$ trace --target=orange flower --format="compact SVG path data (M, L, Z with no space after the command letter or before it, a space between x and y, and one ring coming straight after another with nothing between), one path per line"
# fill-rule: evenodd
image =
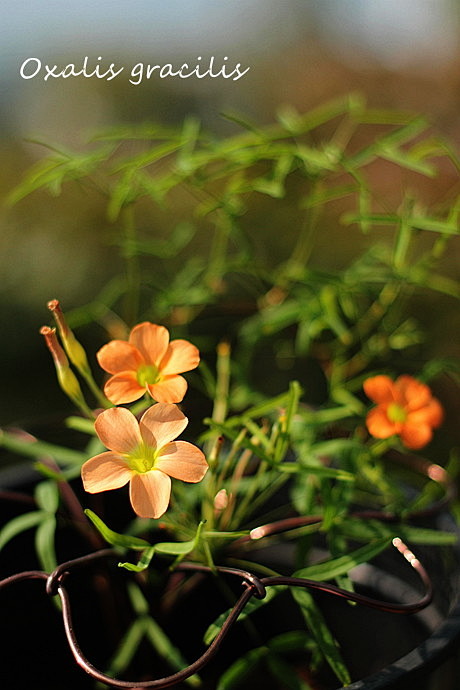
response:
M139 398L146 392L150 394L154 400L164 403L177 403L182 401L187 389L187 381L179 374L196 368L200 361L198 349L187 340L174 340L170 342L168 330L164 327L145 321L132 328L128 341L114 340L102 347L97 354L98 362L103 369L112 375L104 385L104 393L113 404L129 403Z
M130 498L134 511L141 517L158 518L165 512L169 504L171 489L171 477L187 482L195 483L201 481L206 473L208 466L204 455L200 449L188 442L174 440L187 426L188 420L176 405L159 403L152 406L144 413L139 422L127 408L111 408L100 413L95 422L95 429L101 441L109 450L93 457L83 464L81 471L84 488L89 494L119 488L130 482Z
M399 435L403 444L409 449L419 449L426 445L432 438L432 429L440 426L443 420L443 408L437 399L433 397L429 387L408 375L401 376L393 382L388 376L380 375L367 379L364 383L364 390L367 396L378 405L367 414L366 423L369 433L376 438L384 439L394 435Z

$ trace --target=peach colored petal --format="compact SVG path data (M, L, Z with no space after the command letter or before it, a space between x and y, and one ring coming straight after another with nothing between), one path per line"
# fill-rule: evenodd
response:
M104 393L109 400L116 405L130 403L140 398L146 392L146 388L139 384L136 377L132 372L126 371L115 375L108 379L104 386Z
M405 422L402 430L400 433L401 440L406 447L413 450L420 449L431 441L432 433L430 426L426 424L413 424Z
M156 467L167 474L171 477L187 482L195 483L201 481L205 475L208 469L208 465L202 451L197 447L185 441L178 441L166 444L159 456L156 463Z
M142 355L136 347L126 341L118 340L113 340L102 347L98 352L96 356L100 366L106 371L111 374L116 374L120 372L131 371L136 371L144 362Z
M366 379L363 384L363 387L366 394L371 400L378 404L394 402L396 399L394 383L388 376L381 375L380 375Z
M90 493L96 493L119 488L127 484L131 477L132 473L125 461L113 452L105 452L91 458L82 465L81 473L84 489Z
M178 403L182 401L185 395L188 386L186 381L180 374L175 376L168 376L157 383L153 384L147 386L148 391L154 400L160 403Z
M128 409L121 407L117 407L108 409L99 414L95 422L95 428L98 435L103 444L111 450L120 453L129 453L141 443L142 439L140 434L138 422L133 414Z
M129 343L135 346L140 352L144 358L147 364L153 364L158 366L161 360L165 354L169 343L169 334L167 328L148 322L143 322L134 327L131 332L129 338Z
M404 405L408 411L418 409L428 404L431 398L431 392L428 386L408 375L399 376L395 383L396 388L400 391L404 401Z
M158 518L165 513L169 504L171 489L171 480L169 476L156 469L143 474L135 474L132 479L130 485L130 498L133 509L139 517L150 518Z
M142 416L139 423L140 433L145 443L150 446L159 449L175 439L183 432L188 423L188 419L175 404L158 403L151 406Z
M178 339L171 342L168 347L166 353L160 363L160 368L162 375L169 375L178 374L189 371L197 367L200 361L199 350L191 343L185 340Z
M443 408L437 399L432 398L427 405L408 413L407 423L414 424L427 425L434 428L440 426L443 420Z
M394 423L389 420L385 411L382 407L376 407L367 414L366 423L369 433L376 438L385 439L399 432L401 428L401 424Z

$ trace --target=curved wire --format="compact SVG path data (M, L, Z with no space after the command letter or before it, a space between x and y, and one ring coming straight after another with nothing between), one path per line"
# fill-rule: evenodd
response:
M424 596L416 602L403 604L381 601L357 593L344 590L334 585L298 577L282 576L258 577L249 571L217 565L214 569L201 564L181 563L177 569L188 571L229 574L240 578L245 588L233 607L217 635L204 653L194 662L182 670L166 677L147 681L126 681L112 678L95 667L83 654L74 631L70 599L64 581L73 568L77 568L98 559L119 557L113 550L105 549L62 563L50 574L40 571L26 571L8 577L0 581L0 589L21 581L32 579L42 579L46 581L46 592L51 596L59 595L62 605L62 614L65 632L69 646L77 664L87 673L95 679L113 687L124 688L165 688L173 686L185 680L200 670L214 657L225 638L248 602L253 596L260 599L265 597L267 587L281 585L318 590L369 607L388 612L403 614L415 613L423 609L432 601L433 587L428 574L418 559L398 536L393 541L393 545L406 560L419 576L426 589Z

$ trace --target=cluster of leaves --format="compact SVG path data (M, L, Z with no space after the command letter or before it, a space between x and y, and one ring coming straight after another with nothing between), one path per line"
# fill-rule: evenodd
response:
M85 152L66 151L56 146L29 171L10 197L12 203L43 187L55 196L68 181L100 191L106 200L107 217L114 230L112 234L122 256L126 258L126 275L113 281L94 302L74 317L78 320L99 318L103 307L117 306L121 296L125 299L125 317L131 325L143 315L156 320L190 321L213 302L250 302L249 310L258 310L260 298L277 288L278 310L270 299L260 317L266 320L279 313L277 321L294 322L299 326L298 347L305 350L310 340L326 329L342 342L348 338L350 312L363 309L357 297L378 296L378 287L390 283L393 293L404 286L424 286L459 297L458 284L433 272L433 262L444 252L447 240L458 233L459 204L455 188L430 210L412 190L389 201L375 183L372 166L386 162L421 179L437 176L439 156L448 161L453 171L460 169L459 157L445 141L433 134L422 116L368 109L360 96L353 95L324 105L304 115L286 108L279 113L277 124L261 128L236 118L243 132L220 140L203 131L195 119L187 119L180 131L152 125L116 128L96 135ZM308 265L316 242L338 222L345 227L358 226L365 235L384 228L392 240L385 243L386 248L367 252L337 275L314 272ZM415 256L411 240L422 231L434 237L427 250ZM266 243L277 238L281 230L285 249L281 252L265 252ZM280 227L270 221L272 214L279 219ZM234 290L235 274L239 288Z
M202 485L175 485L170 509L161 521L134 520L123 532L116 532L91 511L85 512L104 539L120 551L123 567L147 577L158 557L178 562L187 557L209 564L224 563L236 545L258 545L251 533L259 524L284 518L291 510L312 520L284 535L297 544L294 567L300 576L333 581L350 588L349 569L376 556L394 537L394 527L349 516L353 504L383 506L402 519L397 532L411 542L450 544L452 536L407 526L404 516L434 499L431 481L410 504L381 464L382 445L370 443L362 424L366 408L361 392L363 379L393 363L398 354L423 342L423 333L406 304L414 292L430 290L458 300L459 284L436 268L450 244L458 237L459 189L452 187L439 203L428 209L416 192L406 190L388 202L375 183L372 166L390 165L401 173L430 179L438 174L440 157L458 172L460 160L449 144L434 135L422 117L368 109L360 98L352 95L302 115L285 108L275 125L262 128L234 119L243 132L220 140L201 131L198 121L189 118L180 131L151 125L119 128L97 135L82 154L55 147L28 172L11 196L12 203L42 188L55 195L70 181L103 193L115 243L126 264L125 275L116 277L92 303L69 314L74 325L104 320L110 312L120 313L127 324L146 318L197 333L205 356L198 375L191 376L213 408L201 439L211 468ZM36 546L43 568L50 572L56 563L55 543L56 515L64 509L80 522L84 517L68 488L85 460L103 450L89 421L71 417L67 424L88 436L84 450L28 441L3 430L0 444L34 461L45 476L36 493L37 509L12 521L0 531L0 547L24 530L37 527ZM235 687L255 661L266 664L294 690L305 687L283 662L283 651L298 649L324 657L344 685L350 679L336 643L310 595L303 590L292 595L309 631L293 631L253 650L225 673L218 690ZM127 666L143 636L179 668L184 661L150 614L140 589L133 585L130 594L138 619L125 637L110 669L115 673ZM372 242L343 266L317 267L312 259L316 246L336 224L365 238L384 233L384 243ZM324 536L331 556L319 565L308 565L309 546L314 532ZM290 363L315 361L314 377L301 376L301 386L292 380L298 372ZM447 368L445 361L430 361L418 375L427 381ZM233 347L232 363L228 347L218 349L216 368L210 355L222 334L222 322ZM275 587L265 599L250 604L243 617L267 605L281 592ZM223 621L219 619L207 630L206 641L210 643ZM267 243L282 236L282 251L269 252ZM162 222L166 230L159 235L147 229ZM214 503L217 492L225 492L221 508ZM258 380L253 377L260 359L264 370ZM262 384L269 378L275 390L268 393ZM245 566L243 546L238 562Z

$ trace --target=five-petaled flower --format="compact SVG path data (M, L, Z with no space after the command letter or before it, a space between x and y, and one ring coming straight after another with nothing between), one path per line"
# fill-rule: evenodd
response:
M187 417L173 404L158 403L153 405L144 413L139 422L129 410L123 407L111 408L100 413L95 422L95 429L101 441L109 450L93 457L83 464L81 472L85 490L92 493L119 488L130 482L130 498L134 511L141 517L158 518L168 509L171 491L171 477L182 481L195 483L202 480L208 468L205 456L199 448L188 442L174 440L184 430L188 423Z
M443 409L438 400L433 396L429 387L425 384L408 375L402 375L394 381L386 375L379 375L365 380L363 387L366 394L377 406L370 410L366 419L366 423L369 433L376 438L385 439L398 434L403 444L410 449L419 449L426 445L432 438L432 430L441 425L443 418Z
M182 401L187 389L187 382L180 374L196 368L200 360L198 349L188 341L180 339L169 341L169 332L165 327L148 322L143 322L134 327L130 333L128 341L114 340L103 346L97 354L98 362L103 369L112 375L105 384L104 392L108 399L115 404L131 403L147 392L155 400L162 403L177 403Z

